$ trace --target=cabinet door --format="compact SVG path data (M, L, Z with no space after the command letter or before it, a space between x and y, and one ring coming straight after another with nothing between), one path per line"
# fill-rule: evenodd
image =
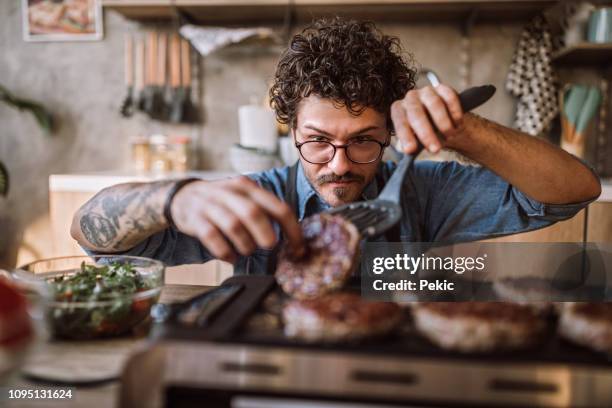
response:
M51 191L49 196L50 214L53 242L52 246L53 256L57 256L84 255L84 251L70 235L70 229L73 216L80 207L95 194L91 192L77 192Z
M588 226L587 236L589 242L605 242L612 243L612 202L597 202L589 205Z

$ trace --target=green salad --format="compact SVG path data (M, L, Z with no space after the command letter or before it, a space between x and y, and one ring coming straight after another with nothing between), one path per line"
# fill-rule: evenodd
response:
M49 279L54 301L50 310L50 319L54 334L59 337L82 338L104 337L122 334L130 330L133 326L147 317L151 307L157 300L160 291L154 291L149 297L145 294L141 297L133 295L158 287L154 279L144 276L128 263L114 262L107 265L89 265L82 263L79 271Z

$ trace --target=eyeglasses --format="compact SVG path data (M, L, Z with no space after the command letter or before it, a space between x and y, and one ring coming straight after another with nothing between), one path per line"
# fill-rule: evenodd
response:
M344 148L348 159L352 162L358 164L365 164L374 162L380 158L385 147L390 145L389 139L385 143L369 139L357 139L343 145L335 145L328 141L316 141L296 142L295 145L303 159L312 164L324 164L330 162L335 156L337 149Z

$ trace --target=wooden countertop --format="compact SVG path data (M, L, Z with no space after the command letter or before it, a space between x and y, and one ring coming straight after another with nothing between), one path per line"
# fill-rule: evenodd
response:
M72 399L58 400L22 400L2 401L7 408L44 408L48 407L61 408L84 408L115 407L120 384L117 380L104 382L97 385L80 386L64 385L56 385L40 382L31 381L21 376L17 376L4 385L8 387L29 390L40 388L73 388ZM33 353L30 359L47 360L59 359L63 356L81 352L89 352L88 361L81 364L98 364L101 370L111 367L121 367L130 353L145 344L147 339L143 338L123 338L93 342L52 342L46 346L42 345L37 352ZM167 304L179 302L209 290L211 286L179 285L164 285L159 302Z

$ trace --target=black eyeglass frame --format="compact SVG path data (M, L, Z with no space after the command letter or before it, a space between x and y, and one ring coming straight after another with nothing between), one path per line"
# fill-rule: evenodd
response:
M370 139L362 140L364 139L353 140L346 144L340 145L335 145L329 141L323 140L310 140L302 142L295 142L295 146L298 150L301 157L309 163L314 164L325 164L331 162L335 156L338 149L345 148L346 157L352 162L356 164L367 164L375 162L381 158L385 148L390 145L390 137L384 143L376 140ZM364 141L373 142L378 144L380 147L380 151L376 158L370 161L366 162L358 162L352 159L348 153L348 147L353 144ZM333 154L331 155L330 159L324 162L313 162L309 160L302 154L301 147L308 143L326 143L332 146L333 150Z

